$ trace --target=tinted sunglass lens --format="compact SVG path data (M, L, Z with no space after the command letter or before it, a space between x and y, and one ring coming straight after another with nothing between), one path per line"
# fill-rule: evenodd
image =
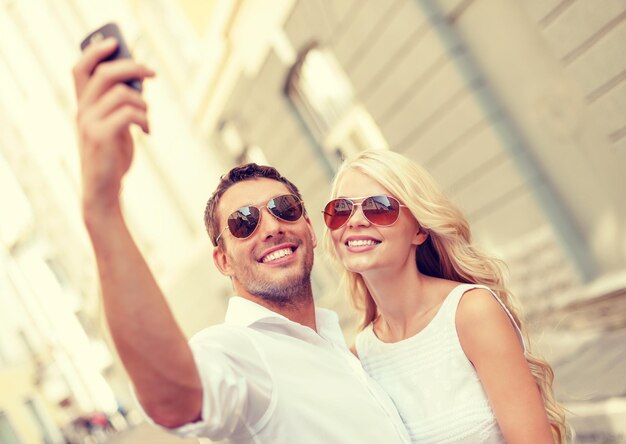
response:
M336 229L345 224L352 214L353 207L353 203L346 199L336 199L329 202L324 209L324 219L327 226L331 229Z
M400 206L398 201L391 197L382 195L380 196L373 196L364 200L362 204L363 213L369 221L377 225L382 225L384 226L393 224L398 219Z
M296 221L303 215L303 207L301 201L294 195L282 195L284 196L279 196L273 199L268 202L268 209L277 217L283 220L291 222Z
M228 221L228 227L233 236L241 239L249 237L253 233L257 226L259 221L259 216L260 214L258 209L254 207L244 207L239 209L230 215Z

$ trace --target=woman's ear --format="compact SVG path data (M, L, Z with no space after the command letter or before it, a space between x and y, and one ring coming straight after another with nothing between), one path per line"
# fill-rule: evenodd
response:
M422 226L418 227L418 230L414 237L413 241L413 245L422 245L427 239L429 235L427 231L422 227L420 227Z

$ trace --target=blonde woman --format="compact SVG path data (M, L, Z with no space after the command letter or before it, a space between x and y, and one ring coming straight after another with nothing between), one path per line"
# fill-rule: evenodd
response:
M553 372L548 364L531 354L510 293L504 285L500 262L485 255L472 244L469 225L463 215L439 189L426 171L405 157L392 151L366 151L342 166L334 181L331 201L325 206L324 217L329 232L326 238L327 247L344 268L348 291L365 316L355 343L355 351L368 373L381 384L394 401L414 442L523 443L564 442L565 430L563 409L555 402L552 391Z

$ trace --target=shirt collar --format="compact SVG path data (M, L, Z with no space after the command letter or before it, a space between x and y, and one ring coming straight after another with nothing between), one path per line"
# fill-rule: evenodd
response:
M284 316L252 301L239 296L232 296L229 301L225 317L225 324L249 327L257 323L268 323L281 324L295 329L308 328L296 322L292 321ZM344 338L340 328L337 314L331 310L316 307L315 310L317 330L319 335L335 342L339 341L345 344Z

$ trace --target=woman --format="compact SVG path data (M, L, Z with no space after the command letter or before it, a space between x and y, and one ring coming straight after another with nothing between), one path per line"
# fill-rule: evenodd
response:
M522 442L526 443L561 442L565 439L564 412L554 399L552 391L553 372L549 365L531 354L510 293L505 286L500 263L479 251L472 243L468 223L459 210L438 188L429 174L415 163L391 150L365 151L342 166L334 181L331 200L324 209L324 218L330 234L326 237L327 248L344 267L348 290L357 306L365 312L354 350L369 374L381 384L394 401L414 442Z

